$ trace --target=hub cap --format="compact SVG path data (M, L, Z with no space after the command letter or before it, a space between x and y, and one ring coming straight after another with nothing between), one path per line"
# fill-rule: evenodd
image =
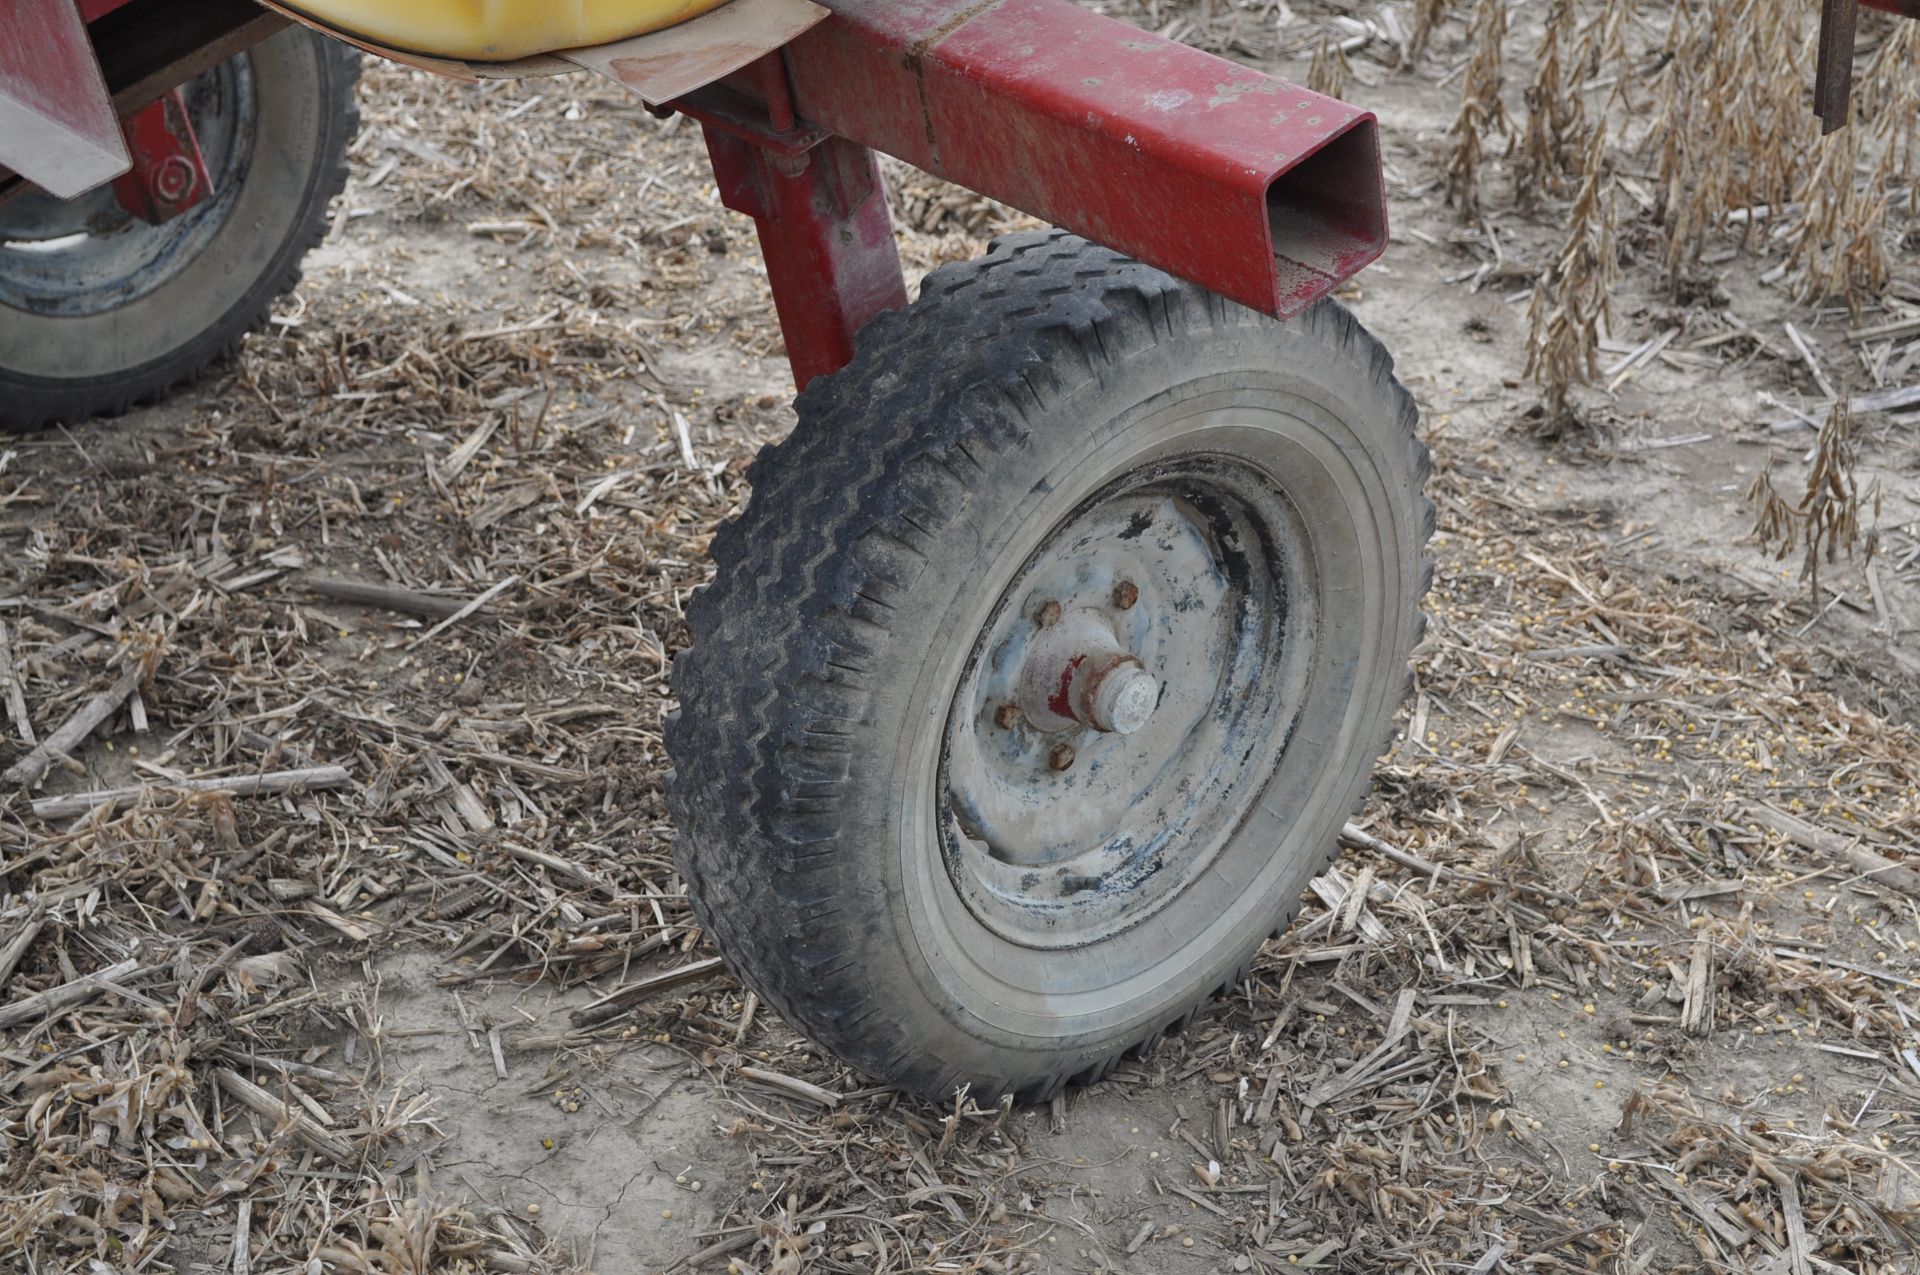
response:
M1201 458L1125 477L1082 505L1032 554L978 634L945 730L939 817L948 873L971 913L1000 936L1036 948L1076 946L1109 937L1151 916L1204 872L1277 765L1316 637L1318 611L1304 526L1270 478L1237 460Z

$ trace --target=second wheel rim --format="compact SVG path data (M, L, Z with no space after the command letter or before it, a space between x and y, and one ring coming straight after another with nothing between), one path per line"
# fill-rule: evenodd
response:
M65 202L39 193L24 194L0 208L0 305L51 318L79 318L118 309L146 297L180 274L208 246L228 220L253 159L258 103L250 58L237 57L205 73L184 88L189 114L214 186L210 197L162 225L149 225L121 208L110 185Z

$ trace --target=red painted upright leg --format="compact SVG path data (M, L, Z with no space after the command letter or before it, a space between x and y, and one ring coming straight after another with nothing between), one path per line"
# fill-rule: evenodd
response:
M877 314L906 305L907 297L877 158L869 149L837 137L798 139L790 106L780 91L769 93L768 120L775 143L783 136L796 136L795 146L768 146L765 139L747 140L745 128L717 126L710 117L702 122L721 197L727 207L753 216L797 386L803 390L813 378L838 370L852 359L854 334ZM773 73L781 78L770 86L766 67L758 77L762 87L779 88L784 79L775 62Z

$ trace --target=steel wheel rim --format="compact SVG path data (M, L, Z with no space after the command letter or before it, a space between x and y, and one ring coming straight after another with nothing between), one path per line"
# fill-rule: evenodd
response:
M1306 524L1269 474L1236 456L1191 454L1125 474L1088 498L1042 539L1003 593L975 639L947 715L940 756L936 821L948 879L974 920L1006 941L1038 950L1080 947L1115 937L1166 907L1193 885L1232 838L1279 764L1318 640L1319 587ZM1083 723L1034 722L1029 663L1056 624L1112 646L1151 675L1158 691L1147 724L1128 734ZM1023 712L1009 724L1008 701L1019 700Z
M23 195L0 207L0 305L47 317L78 318L115 310L151 294L178 276L219 233L232 213L242 182L253 161L258 105L251 60L239 56L197 77L183 91L214 189L214 194L183 214L155 227L122 210L109 185L67 202L40 194Z

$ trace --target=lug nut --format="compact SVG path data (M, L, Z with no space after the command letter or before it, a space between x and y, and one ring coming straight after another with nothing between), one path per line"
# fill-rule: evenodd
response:
M1049 764L1051 769L1057 772L1064 772L1072 767L1076 759L1076 750L1070 745L1062 743L1055 746L1049 753Z
M1022 714L1018 706L1010 701L1000 705L995 711L993 720L1000 729L1011 729L1021 720Z
M1135 606L1139 598L1139 590L1137 585L1130 581L1123 580L1115 586L1112 597L1113 603L1119 610L1128 610Z
M1050 627L1058 623L1062 615L1062 606L1057 600L1048 600L1039 607L1035 617L1038 624L1043 628Z

